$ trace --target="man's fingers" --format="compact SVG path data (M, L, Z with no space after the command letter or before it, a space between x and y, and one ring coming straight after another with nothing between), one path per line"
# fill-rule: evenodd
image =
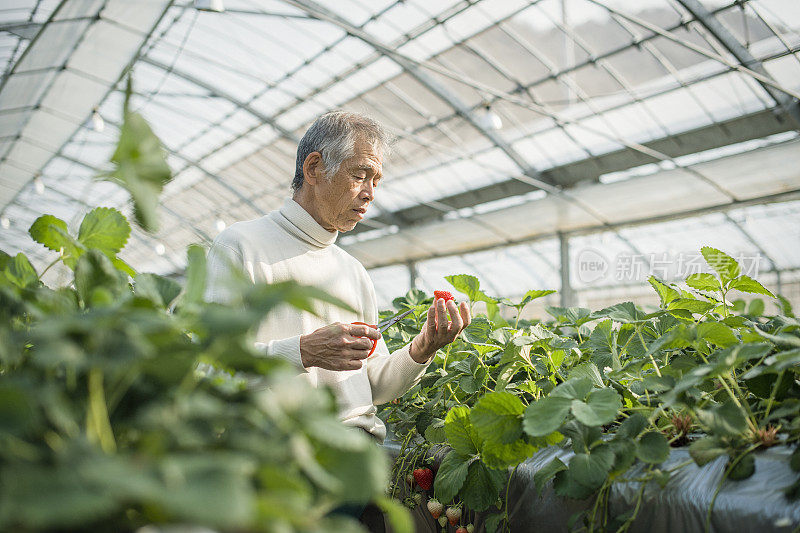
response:
M375 328L365 325L356 325L350 324L348 333L354 337L365 337L376 340L380 338L381 336L380 332Z
M426 322L426 326L429 330L433 330L435 333L436 327L436 311L435 306L431 306L428 310L427 320Z
M451 321L448 330L456 335L460 332L464 325L463 320L460 314L457 306L455 301L451 300L447 302L447 308Z
M466 302L461 302L459 309L460 313L463 323L463 328L467 327L471 322L471 317L469 307Z
M436 300L435 304L436 308L436 327L437 333L447 330L449 322L448 323L447 312L444 299L440 299L442 298Z

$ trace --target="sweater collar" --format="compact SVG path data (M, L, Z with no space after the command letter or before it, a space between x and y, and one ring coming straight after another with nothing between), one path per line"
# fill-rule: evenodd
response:
M287 198L279 210L281 222L285 221L284 228L302 240L316 247L326 247L334 243L338 236L338 231L330 232L317 223L311 215L299 204L291 198Z

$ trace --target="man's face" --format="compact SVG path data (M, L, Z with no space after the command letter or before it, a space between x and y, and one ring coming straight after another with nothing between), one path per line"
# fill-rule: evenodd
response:
M382 154L368 142L358 139L355 144L355 154L344 160L338 171L330 180L320 180L316 186L317 210L320 224L329 231L345 232L353 229L364 217L367 209L374 197L375 189L382 177Z

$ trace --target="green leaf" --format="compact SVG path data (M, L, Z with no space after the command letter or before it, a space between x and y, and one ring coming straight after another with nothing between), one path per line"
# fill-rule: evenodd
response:
M507 444L519 438L521 431L521 420L525 407L517 396L507 392L490 392L481 397L470 412L470 420L480 436L486 440L491 440Z
M391 531L399 533L414 533L414 524L410 513L404 506L394 499L384 496L380 496L376 502L383 512L391 527Z
M544 437L554 432L561 426L570 410L572 400L568 398L552 396L552 394L530 404L526 409L522 426L525 433L534 437Z
M602 388L606 385L603 382L602 376L596 364L592 362L583 362L571 368L567 377L570 379L580 379L582 378L589 379L594 386L598 388Z
M187 255L186 282L185 289L180 301L180 306L198 304L203 301L207 274L206 252L200 245L190 245L187 249Z
M570 379L559 385L551 392L550 397L559 397L573 399L584 400L592 389L592 385L590 380L585 378L578 378L574 379Z
M644 462L648 463L657 464L666 460L669 456L670 450L667 438L660 431L648 431L641 436L636 443L636 456Z
M526 442L522 438L510 443L506 444L495 441L485 441L480 452L481 459L489 468L498 469L502 469L515 466L529 458L537 451L537 447Z
M741 408L734 404L732 400L728 401L711 409L702 409L697 411L698 420L709 428L711 434L722 436L737 436L741 435L747 431L747 425L746 418Z
M96 250L89 250L80 257L75 267L75 276L74 281L78 294L82 301L88 305L110 305L121 295L128 292L126 276L115 268L107 256Z
M150 273L139 273L135 279L135 294L149 299L161 307L167 307L180 293L181 287L179 283L166 277Z
M637 308L633 302L624 302L603 309L592 314L592 318L608 318L614 321L624 323L633 323L642 321L647 316Z
M85 215L80 227L77 240L88 249L98 249L109 257L114 256L122 250L126 243L130 234L131 228L124 216L116 209L105 207L97 207Z
M37 218L29 229L29 233L34 240L49 249L63 254L63 262L69 267L74 269L78 258L82 255L85 250L84 246L69 235L66 222L51 215L44 215Z
M661 301L661 307L666 307L671 301L680 297L680 293L676 290L654 276L650 276L648 280L651 285L655 289L659 296Z
M729 288L738 290L742 292L761 294L775 298L775 295L767 289L759 282L745 275L741 275L731 283Z
M756 467L755 464L755 457L753 453L749 452L738 460L734 466L732 461L730 462L731 467L728 478L734 481L740 481L751 477L755 472Z
M572 413L578 421L588 426L599 426L607 424L613 421L622 405L619 395L612 388L606 388L597 390L591 392L585 402L577 399L573 400L571 406Z
M493 325L489 320L481 316L479 316L472 319L470 323L462 332L462 337L471 344L476 345L488 345L495 346L487 341L492 333Z
M152 232L158 228L157 215L158 199L163 187L173 176L167 163L166 154L159 140L142 116L129 110L129 101L132 91L130 76L127 83L123 121L119 134L119 140L111 161L114 165L114 169L108 176L99 176L103 179L110 179L128 190L133 200L136 221L145 231Z
M706 246L701 248L701 253L711 268L717 272L722 280L723 284L726 284L730 281L739 276L740 270L738 263L732 258L723 252L717 249Z
M649 424L648 420L640 413L633 413L621 424L615 436L615 439L628 440L632 440L639 436Z
M461 490L461 496L466 507L478 511L484 511L497 500L501 489L505 484L507 473L504 471L489 469L481 461L474 461L469 467L467 476Z
M31 286L35 286L39 284L39 279L38 275L26 256L20 252L11 259L6 259L4 268L0 272L5 279L11 284L19 288L25 288Z
M558 472L566 470L567 466L558 458L555 458L539 470L534 475L534 484L540 496L541 496L545 486Z
M765 306L763 300L759 298L755 298L748 303L746 314L752 316L762 316L765 311ZM736 318L742 318L741 316Z
M485 521L485 527L486 533L496 533L499 527L500 523L503 519L505 515L501 513L496 513L488 516Z
M707 273L697 273L689 276L685 279L686 284L695 289L707 291L721 291L722 288L718 279L714 275Z
M605 481L612 466L614 461L614 454L611 448L604 445L595 448L589 453L584 453L576 454L569 463L569 474L576 482L590 490L594 491L600 488Z
M697 465L701 467L720 456L728 452L726 448L717 437L705 437L690 444L689 449L689 453Z
M465 406L458 406L451 409L448 413L445 419L445 433L450 446L457 451L465 455L469 455L477 453L479 449L480 439L475 430L471 425L469 408Z
M466 295L473 302L481 301L489 303L496 302L496 299L488 296L480 290L480 283L477 277L465 274L455 275L445 276L445 279L458 291Z
M448 502L452 500L458 493L461 489L467 476L469 467L477 458L473 456L462 454L452 449L442 461L434 481L434 494L439 501Z
M549 314L556 318L558 322L570 324L578 326L593 319L591 311L589 309L577 307L566 308L553 306L546 306L545 309Z
M671 302L667 307L671 310L686 310L692 313L696 313L703 314L717 306L715 304L707 301L703 301L691 298L680 298Z
M719 322L708 321L697 325L697 335L699 339L703 339L720 347L727 347L738 343L739 339L735 336L731 328Z

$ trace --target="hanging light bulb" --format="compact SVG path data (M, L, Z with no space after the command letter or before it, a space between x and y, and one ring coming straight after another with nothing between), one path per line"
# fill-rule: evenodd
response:
M194 5L195 9L203 11L224 12L224 6L222 0L194 0Z
M220 219L216 219L215 226L218 232L222 232L226 227L227 226L224 220Z
M479 118L484 128L491 130L499 130L503 127L503 123L501 117L491 108L490 104L486 103L484 107L484 114Z
M157 255L162 256L165 254L166 250L165 246L161 243L158 243L155 247L155 251Z
M92 127L94 131L100 133L104 131L105 125L104 121L96 106L93 110L91 118Z
M42 181L41 177L36 177L34 180L34 189L37 194L41 195L43 194L45 190L45 186L43 181Z
M9 229L10 225L10 220L7 216L4 216L0 217L0 226L4 229Z

